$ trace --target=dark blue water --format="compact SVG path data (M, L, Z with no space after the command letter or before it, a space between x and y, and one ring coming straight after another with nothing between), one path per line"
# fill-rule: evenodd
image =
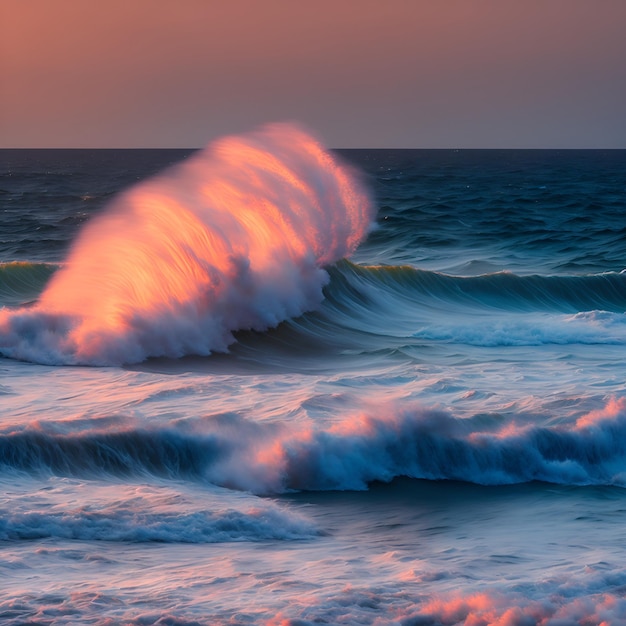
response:
M2 261L61 261L82 224L101 209L113 196L137 182L186 157L192 152L187 150L10 150L0 150L0 191L2 219L0 233L0 252Z

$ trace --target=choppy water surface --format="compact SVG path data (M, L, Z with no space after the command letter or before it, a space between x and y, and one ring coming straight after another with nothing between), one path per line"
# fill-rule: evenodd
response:
M626 340L626 153L622 151L326 151L299 129L284 126L220 142L204 151L2 151L0 178L0 478L0 619L1 623L80 624L626 624L624 530L626 510L626 408L623 357ZM146 182L151 175L176 162L176 168Z

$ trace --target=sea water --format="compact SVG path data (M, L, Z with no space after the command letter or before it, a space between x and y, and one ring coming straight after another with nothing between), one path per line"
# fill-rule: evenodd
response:
M279 125L213 143L203 151L143 150L7 150L0 152L0 596L1 624L417 624L585 625L626 623L626 402L624 355L626 333L626 151L326 150L307 133L293 126Z

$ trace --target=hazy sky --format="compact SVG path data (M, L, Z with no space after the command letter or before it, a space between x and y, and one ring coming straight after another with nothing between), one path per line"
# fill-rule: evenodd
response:
M221 134L246 131L267 121L300 121L334 147L626 147L626 0L0 0L0 147L198 147Z

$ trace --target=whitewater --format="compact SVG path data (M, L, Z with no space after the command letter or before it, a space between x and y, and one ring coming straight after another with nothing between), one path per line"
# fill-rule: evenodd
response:
M328 150L306 130L287 123L213 141L205 150L2 150L0 165L0 624L201 624L592 625L626 624L626 387L623 360L626 337L626 151Z

